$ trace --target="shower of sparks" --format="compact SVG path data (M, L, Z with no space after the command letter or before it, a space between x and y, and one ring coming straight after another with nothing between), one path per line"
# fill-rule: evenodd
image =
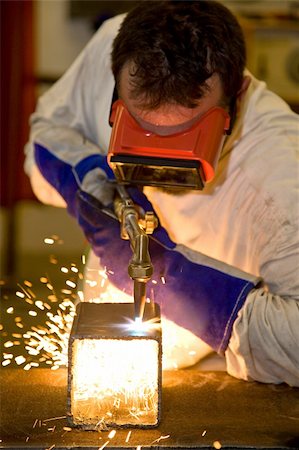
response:
M105 269L97 270L92 270L95 282L88 280L88 270L86 279L74 262L57 268L61 274L65 275L65 286L58 292L48 275L42 274L39 279L39 286L27 280L19 284L15 292L15 299L3 309L0 326L0 333L2 345L2 366L17 365L27 371L34 367L50 367L54 370L62 366L67 366L68 360L68 342L77 303L85 300L82 286L94 283L95 293L94 297L87 300L99 303L107 301L113 301L114 295L105 293L104 287L109 278ZM44 238L43 242L50 247L64 243L58 236L54 234ZM58 265L58 259L53 255L49 255L50 264ZM80 266L84 268L86 261L86 256L82 254ZM9 299L8 295L4 295L3 304L8 303ZM19 333L5 330L7 322L9 330L15 328ZM5 280L0 280L1 287L5 285ZM35 292L39 292L43 292L42 298ZM102 287L99 293L97 287Z
M13 306L9 305L3 310L2 315L7 314L8 323L19 332L6 330L4 325L0 324L0 333L2 344L2 366L17 365L27 371L34 367L46 366L54 370L62 366L67 366L68 358L68 342L73 320L75 313L75 306L78 301L84 300L83 292L77 290L77 280L84 279L82 274L73 262L69 267L62 266L60 271L68 276L65 282L67 287L57 292L48 276L41 276L39 282L43 285L34 287L31 281L25 280L22 284L18 284L13 302ZM56 235L46 239L43 241L48 244L60 242ZM42 298L34 291L41 291L41 286L44 293ZM8 302L8 296L4 296L3 301ZM1 286L6 285L2 281ZM29 321L31 326L26 325ZM57 264L56 258L55 262L50 261Z
M15 326L22 332L16 333L7 333L3 327L2 338L6 338L3 344L4 351L2 355L2 366L7 366L13 362L27 371L34 367L38 367L42 363L46 364L54 370L67 365L68 340L75 312L74 298L64 297L58 299L55 295L50 301L34 300L32 294L29 293L23 285L19 287L26 293L22 296L20 291L16 291L16 297L22 300L21 310L28 304L28 307L23 317L18 315L14 317ZM26 315L36 319L37 324L27 329L24 323L26 322ZM14 312L12 306L5 311L10 315ZM11 352L7 352L8 348Z
M71 396L72 412L74 424L97 425L101 418L106 424L113 423L120 425L136 424L149 425L157 424L158 410L158 344L154 339L75 339L72 345L72 383Z
M64 265L58 268L60 274L65 274L65 287L58 292L47 275L42 275L38 278L41 285L37 286L28 279L17 285L13 306L8 304L3 312L14 322L13 325L19 333L5 331L5 325L0 324L0 333L2 344L2 366L17 365L27 371L34 367L51 367L52 371L68 364L68 342L77 303L85 300L83 291L77 285L78 279L82 284L83 276L76 264L72 263L68 266ZM105 291L104 287L108 281L108 274L105 269L95 270L88 270L87 276L84 280L85 285L96 288L97 296L87 299L97 303L119 301L119 294L117 294L112 290ZM47 245L62 243L58 236L54 235L43 240ZM56 265L59 261L51 254L50 262ZM127 324L128 328L136 328L136 324ZM82 255L82 264L86 263L85 255ZM42 288L44 298L39 298L40 294ZM88 277L89 272L93 276L91 281ZM28 328L28 318L30 323L35 322ZM5 285L4 281L0 280L1 286ZM97 287L102 288L99 293ZM125 297L122 301L129 301ZM3 300L8 301L7 297Z

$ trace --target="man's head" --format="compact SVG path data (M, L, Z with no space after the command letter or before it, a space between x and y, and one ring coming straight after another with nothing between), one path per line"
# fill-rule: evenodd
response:
M243 76L245 64L245 46L242 31L236 19L227 8L214 0L188 1L156 1L144 0L126 16L114 41L112 53L112 68L119 97L123 103L119 110L117 125L111 139L109 151L114 172L118 174L119 180L140 184L160 186L163 190L168 183L168 188L198 189L212 179L224 140L224 136L228 131L227 124L237 97L248 85ZM133 140L129 117L134 118L137 125L131 125L136 129L141 128ZM159 162L146 159L140 160L141 156L153 158L156 154ZM210 120L208 126L207 117L211 114L216 114L217 118ZM193 169L189 168L187 160L192 159ZM163 142L158 139L149 136L161 136ZM199 135L188 138L195 131ZM126 142L118 141L126 135ZM179 146L182 152L174 150ZM122 133L120 123L124 127ZM203 142L207 136L209 141ZM125 159L117 155L123 154ZM181 171L179 176L178 163ZM133 142L128 142L129 136Z
M221 106L228 105L236 96L242 85L246 55L243 34L240 26L231 12L221 4L213 0L191 1L148 1L143 1L126 16L114 42L112 54L112 68L120 96L126 96L143 111L157 110L168 105L179 105L183 108L190 109L196 108L202 98L207 96L214 89L220 89L220 98L215 99Z

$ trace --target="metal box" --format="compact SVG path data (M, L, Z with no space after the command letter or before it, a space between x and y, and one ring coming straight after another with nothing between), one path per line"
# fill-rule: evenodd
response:
M89 430L104 429L109 426L118 427L138 427L145 428L158 426L160 418L162 360L160 309L155 303L146 304L143 323L137 324L134 320L134 303L104 303L100 304L83 302L78 305L69 341L68 390L68 420L70 425Z

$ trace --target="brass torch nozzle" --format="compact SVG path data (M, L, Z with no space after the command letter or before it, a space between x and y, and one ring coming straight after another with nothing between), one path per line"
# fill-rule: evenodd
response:
M129 263L128 270L129 276L134 280L134 295L135 317L142 321L146 297L146 283L152 277L153 269L148 249L149 245L149 239L147 234L139 223L139 215L132 200L131 199L123 186L118 186L118 195L114 201L114 206L115 212L121 224L121 237L124 239L129 239L130 241L133 253L132 258ZM157 218L153 216L155 220L154 222L156 225Z

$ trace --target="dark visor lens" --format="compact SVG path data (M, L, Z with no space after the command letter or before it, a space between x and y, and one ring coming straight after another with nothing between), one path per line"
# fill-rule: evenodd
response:
M199 190L203 189L204 185L201 174L201 168L198 161L170 160L159 158L151 158L147 157L139 158L123 155L112 156L110 162L113 168L117 181L126 184L135 184L149 186L174 187Z

